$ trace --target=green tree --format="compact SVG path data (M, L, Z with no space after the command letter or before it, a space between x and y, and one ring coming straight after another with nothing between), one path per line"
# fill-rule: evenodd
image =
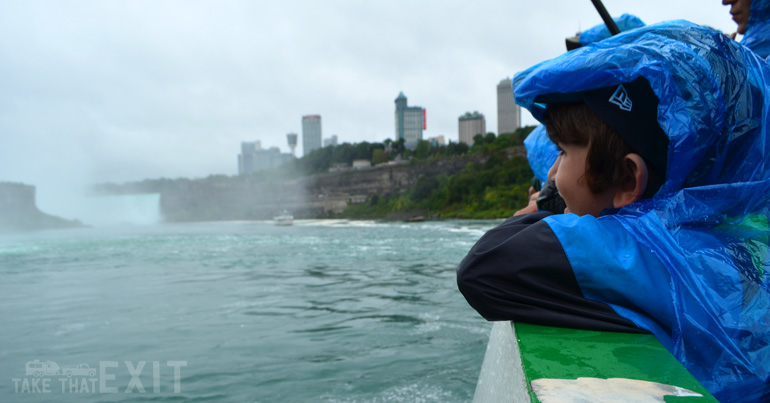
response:
M376 165L376 164L380 164L388 161L388 157L384 150L385 149L376 149L373 151L372 158L372 163Z
M430 149L431 147L429 142L424 140L420 140L417 144L415 151L415 160L423 160L427 159L430 153Z
M476 134L473 138L473 146L479 146L484 144L485 142L485 136L481 134Z

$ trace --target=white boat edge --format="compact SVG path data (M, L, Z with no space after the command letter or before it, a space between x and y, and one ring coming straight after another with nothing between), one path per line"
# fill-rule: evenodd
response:
M499 402L514 403L530 403L530 401L523 369L519 347L513 322L507 321L499 321L493 323L488 343L476 388L473 400L474 403L495 403Z

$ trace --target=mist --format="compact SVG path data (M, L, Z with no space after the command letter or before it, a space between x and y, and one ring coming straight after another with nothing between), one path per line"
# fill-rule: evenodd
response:
M160 194L104 195L97 196L93 195L80 194L72 195L72 199L60 199L53 203L50 209L40 208L43 210L64 218L77 219L86 225L96 227L126 225L150 225L160 223L162 219L160 208Z

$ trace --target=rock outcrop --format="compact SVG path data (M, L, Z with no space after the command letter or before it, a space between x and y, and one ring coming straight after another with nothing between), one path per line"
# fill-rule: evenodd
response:
M39 210L36 205L35 196L36 190L34 186L18 183L0 182L0 232L38 230L80 227L83 225L78 221L71 221L47 214Z

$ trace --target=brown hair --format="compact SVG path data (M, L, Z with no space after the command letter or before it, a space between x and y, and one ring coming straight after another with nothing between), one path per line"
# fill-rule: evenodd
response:
M627 154L636 152L595 113L585 103L573 103L571 104L548 104L543 120L549 137L554 143L581 146L588 146L585 176L586 182L592 193L598 194L613 186L620 186L624 178L624 169L623 164L624 158Z

